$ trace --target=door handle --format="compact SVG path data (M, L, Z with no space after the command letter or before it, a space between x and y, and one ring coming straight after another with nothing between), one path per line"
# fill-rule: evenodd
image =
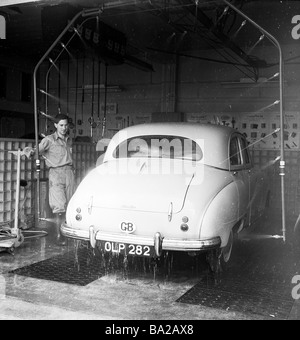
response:
M168 214L168 218L169 222L171 222L173 214L173 204L171 201L170 204Z
M93 196L91 196L90 201L88 203L88 212L91 216L92 213L93 203Z

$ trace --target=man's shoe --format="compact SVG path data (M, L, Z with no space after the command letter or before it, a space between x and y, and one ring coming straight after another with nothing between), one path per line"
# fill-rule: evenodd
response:
M57 214L56 219L56 236L57 234L56 244L60 246L64 246L66 245L66 241L65 237L61 234L60 228L65 218L65 215L63 214Z

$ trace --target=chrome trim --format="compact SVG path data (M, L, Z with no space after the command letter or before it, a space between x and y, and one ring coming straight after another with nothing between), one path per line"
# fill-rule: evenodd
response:
M141 245L155 246L155 244L161 238L161 242L162 250L177 251L204 251L221 247L221 237L216 237L208 239L195 239L191 240L173 239L162 238L161 234L157 233L152 237L143 237L135 235L129 234L124 234L104 233L96 229L92 226L85 230L70 228L67 224L63 223L61 227L62 234L67 237L82 240L90 241L93 248L94 241L107 241L121 243ZM158 245L157 247L158 253L160 253Z
M96 235L94 230L94 226L90 226L89 231L89 240L92 247L93 248L97 247L96 246Z
M158 258L159 257L161 256L163 247L162 248L163 242L163 238L159 232L157 232L154 237L154 242L155 254Z

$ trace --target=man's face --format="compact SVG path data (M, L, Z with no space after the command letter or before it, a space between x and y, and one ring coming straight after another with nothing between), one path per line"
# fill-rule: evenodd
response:
M55 125L58 134L61 135L65 136L67 134L68 128L69 126L67 118L66 120L61 120L56 124Z

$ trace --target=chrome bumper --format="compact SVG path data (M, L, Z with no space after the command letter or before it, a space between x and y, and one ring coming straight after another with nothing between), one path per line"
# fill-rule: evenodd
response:
M191 252L204 251L221 247L221 241L220 237L210 238L212 239L194 240L183 240L163 238L159 232L155 233L152 238L150 237L144 237L128 234L122 234L105 233L97 230L92 226L87 230L82 230L70 228L65 222L61 227L61 231L64 236L75 239L89 241L92 247L95 248L97 241L105 241L138 245L155 246L156 257L161 255L162 250L169 251L180 251Z

